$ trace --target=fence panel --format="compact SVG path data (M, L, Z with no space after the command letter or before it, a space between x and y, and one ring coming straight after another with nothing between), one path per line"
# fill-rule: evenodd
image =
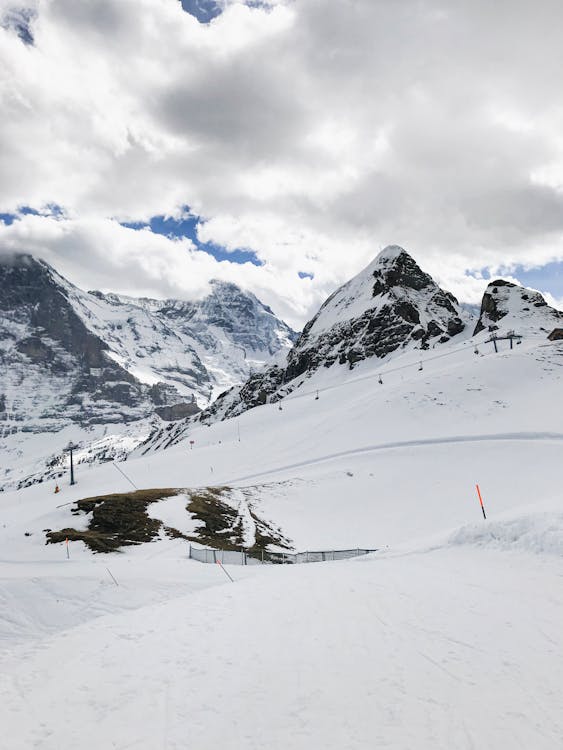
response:
M190 545L189 557L203 563L214 563L218 562L230 565L290 564L343 560L371 553L377 551L377 549L358 548L346 550L311 551L292 553L268 552L250 553L240 550L219 550L208 548L195 548Z

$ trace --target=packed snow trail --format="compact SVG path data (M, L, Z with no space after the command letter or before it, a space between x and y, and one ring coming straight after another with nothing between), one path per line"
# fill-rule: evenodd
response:
M563 659L561 560L520 553L499 552L466 546L398 557L280 569L260 569L252 578L137 611L104 618L28 647L19 647L1 664L0 721L8 750L54 750L62 746L90 750L105 748L146 750L220 747L224 750L312 750L366 750L373 748L432 750L470 749L557 750L563 744L563 726L560 715L563 692L557 665Z
M303 468L337 459L361 455L379 451L415 447L422 447L436 445L444 445L460 443L470 443L508 441L563 441L563 433L543 432L522 432L520 433L509 433L453 436L403 441L396 441L365 446L327 454L302 461L276 467L263 471L225 480L222 484L230 484L259 478L295 469Z

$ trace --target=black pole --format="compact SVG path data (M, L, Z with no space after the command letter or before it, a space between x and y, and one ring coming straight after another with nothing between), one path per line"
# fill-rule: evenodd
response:
M74 477L73 456L73 448L72 446L69 448L70 452L70 484L71 486L75 484L76 484Z

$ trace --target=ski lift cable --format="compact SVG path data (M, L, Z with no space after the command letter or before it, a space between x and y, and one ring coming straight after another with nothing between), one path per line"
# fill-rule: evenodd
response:
M341 383L337 383L318 388L319 392L323 392L352 385L366 380L370 380L392 373L416 367L416 362L412 362L407 364L397 366L397 367L381 370L381 374L377 373L366 375ZM426 358L422 362L427 363L450 356L465 351L471 350L471 346L467 347L467 341L455 349ZM293 395L288 394L283 400L288 401L296 400L310 396L318 389L314 390L300 393ZM526 336L527 340L538 338L543 341L543 336ZM489 354L485 354L484 356L489 356Z
M383 370L378 374L375 373L358 377L358 378L340 383L333 384L317 389L321 392L352 385L362 381L369 380L399 371L411 369L417 366L415 361L407 364ZM428 362L457 354L468 347L460 347L458 349L426 358L423 362ZM307 391L293 395L289 394L283 400L288 401L295 400L309 396L316 392L317 388L315 391Z

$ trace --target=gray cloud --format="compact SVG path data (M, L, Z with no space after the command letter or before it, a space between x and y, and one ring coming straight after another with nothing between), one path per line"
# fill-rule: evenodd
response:
M186 203L207 219L205 238L231 247L249 246L267 263L259 270L223 265L220 273L244 281L295 320L304 318L333 287L366 263L382 244L401 242L459 295L474 299L478 287L464 270L521 263L537 265L563 256L561 194L563 183L563 107L560 94L563 47L559 42L563 7L556 1L415 0L279 1L269 10L245 7L233 0L211 24L203 26L171 0L52 0L39 2L33 27L35 47L26 47L11 29L0 29L2 75L0 137L0 211L54 203L64 206L73 223L64 239L45 222L34 227L33 243L47 244L54 260L59 252L69 273L79 273L68 238L96 255L96 274L115 281L117 254L143 266L138 284L165 293L192 289L166 277L175 272L173 244L162 263L151 262L152 243L140 243L132 256L126 252L124 236L113 231L112 218L135 220L175 212ZM110 245L95 251L96 235L85 235L104 224ZM189 257L199 284L214 269ZM9 244L30 242L24 223L9 237ZM305 283L296 276L299 269L314 272L314 281Z

